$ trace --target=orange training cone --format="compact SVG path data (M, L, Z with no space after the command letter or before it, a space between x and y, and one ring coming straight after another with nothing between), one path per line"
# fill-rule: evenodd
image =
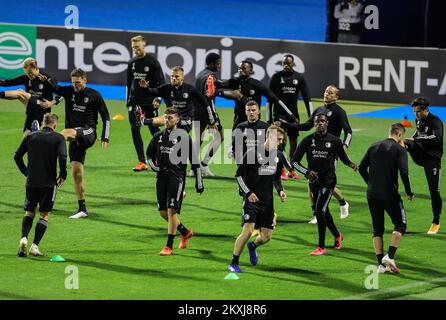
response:
M125 118L122 114L118 114L114 116L113 119L114 120L116 120L120 121L125 120Z
M407 119L407 116L404 116L404 120L402 121L402 125L405 127L412 127L412 123Z

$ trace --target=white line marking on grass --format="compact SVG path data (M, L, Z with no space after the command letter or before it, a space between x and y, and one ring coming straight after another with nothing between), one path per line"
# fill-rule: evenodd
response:
M441 277L443 278L438 278L426 281L420 281L399 286L391 288L387 288L382 290L373 291L368 293L360 294L347 297L338 298L337 300L353 300L364 299L370 297L382 295L390 293L394 293L403 291L403 290L424 286L435 283L440 282L446 282L446 277Z
M358 132L368 130L364 128L355 128L357 129L352 129L353 132Z

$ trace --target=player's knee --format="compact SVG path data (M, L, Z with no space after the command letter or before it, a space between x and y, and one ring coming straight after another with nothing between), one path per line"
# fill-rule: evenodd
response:
M33 219L35 216L35 211L26 211L25 214L25 216L29 217Z
M262 243L264 244L270 241L272 237L272 234L270 233L261 233L260 235Z
M41 219L44 219L42 220L48 221L49 219L49 213L47 212L41 212L40 215Z
M395 226L394 231L394 232L398 232L402 234L400 235L404 235L406 231L407 225L408 224L403 223L402 224Z
M373 238L378 237L382 238L384 233L384 228L379 228L381 229L374 229L373 232Z
M74 183L81 183L83 179L83 175L82 170L81 170L77 168L73 167L73 173L72 171L74 181L76 182Z
M166 220L168 219L168 216L167 211L160 211L159 213L162 218Z

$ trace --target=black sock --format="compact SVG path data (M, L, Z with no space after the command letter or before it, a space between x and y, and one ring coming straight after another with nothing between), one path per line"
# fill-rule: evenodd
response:
M376 257L377 257L378 265L382 264L382 260L384 256L384 254L380 253L382 254L377 254Z
M149 126L153 125L153 118L145 118L144 123L144 125L149 125Z
M181 234L183 236L187 236L187 235L189 231L182 223L180 223L177 228L177 229Z
M338 200L340 206L344 206L346 203L345 199L343 198L340 200Z
M83 200L78 200L79 211L87 211L86 208L86 206L85 199Z
M440 223L440 215L434 214L433 221L433 223L439 225Z
M38 223L36 225L35 230L35 234L33 242L34 244L39 245L40 242L47 228L48 221L47 221L43 219L39 219Z
M4 91L0 91L0 97L1 99L5 99L5 92Z
M233 255L233 256L232 260L231 265L238 265L239 263L239 258L240 256Z
M170 234L168 234L168 238L167 242L166 247L168 247L172 249L173 248L173 244L175 236L176 235Z
M312 205L311 207L312 209L312 213L314 217L315 214L315 210L316 206L314 205Z
M22 222L22 234L21 236L22 238L25 237L27 238L31 228L32 228L33 218L29 216L24 216Z
M388 253L388 255L390 259L394 259L395 254L397 250L397 247L391 246L389 246Z
M253 242L249 242L248 245L249 250L255 250L257 247L257 245Z

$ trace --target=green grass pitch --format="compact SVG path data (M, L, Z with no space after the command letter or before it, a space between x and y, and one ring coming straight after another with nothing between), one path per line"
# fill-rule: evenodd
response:
M59 191L47 232L40 245L45 257L20 259L16 256L23 212L25 178L18 171L13 160L13 155L21 140L25 109L19 102L2 100L0 104L0 187L0 299L332 299L345 298L380 299L401 298L438 299L446 297L446 251L444 230L434 237L426 234L431 222L430 200L423 170L410 160L410 173L416 197L413 202L404 201L407 213L408 231L396 256L401 272L400 276L385 275L379 276L379 290L369 290L365 288L366 277L365 268L376 263L371 240L371 221L365 197L365 186L360 176L341 164L338 167L339 186L350 205L350 217L340 221L337 200L331 201L330 207L336 223L345 238L342 251L328 250L327 256L311 257L308 253L316 247L317 235L316 226L307 224L311 214L308 203L305 181L284 181L288 199L283 205L276 197L275 205L278 216L278 224L271 242L258 249L259 265L252 267L246 249L239 260L243 271L238 281L224 280L235 240L240 231L241 202L234 179L235 165L223 164L210 166L218 178L205 179L205 192L201 195L194 193L193 180L189 179L186 188L187 194L181 216L182 222L194 230L195 235L186 250L174 249L174 256L160 257L159 252L165 244L167 225L158 215L156 203L155 174L151 172L134 173L131 169L137 162L127 121L112 121L110 149L102 151L98 142L88 151L85 168L87 204L92 216L88 219L72 220L67 219L77 208L71 175ZM387 137L388 126L396 121L351 117L350 122L354 132L349 156L358 163L370 144ZM385 104L339 101L349 114L383 108ZM79 290L69 290L65 288L67 266L77 266L79 273ZM121 113L128 117L123 101L107 101L111 116ZM219 113L226 128L232 126L232 109L220 109ZM57 263L48 261L52 255L62 255L67 262ZM143 132L146 147L150 137L150 132L145 128ZM387 219L386 248L392 226ZM63 104L53 110L63 116ZM441 182L442 194L446 195L443 181ZM332 241L331 236L327 233L328 246ZM180 242L177 236L175 247Z

